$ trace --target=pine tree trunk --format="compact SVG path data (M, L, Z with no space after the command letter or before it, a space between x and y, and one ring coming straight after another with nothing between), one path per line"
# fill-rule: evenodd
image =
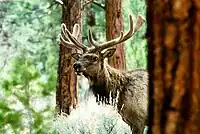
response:
M149 82L149 133L158 134L199 134L200 132L199 126L200 118L199 110L200 90L200 0L173 0L175 1L147 0L147 20L148 26L147 30L148 48L148 60Z
M107 0L105 1L106 19L106 36L107 40L110 40L115 38L119 36L121 31L123 31L123 22L122 5L122 0ZM118 45L117 44L117 48L115 53L108 61L110 65L121 70L124 70L125 68L125 56L124 43L122 43Z
M77 90L75 84L76 86L76 78L77 78L74 73L72 66L73 59L71 59L71 55L74 50L64 47L66 46L60 45L59 59L58 76L57 83L56 100L57 108L57 112L61 112L61 111L65 113L70 114L70 110L72 107L73 105L74 109L77 103L78 103ZM81 24L80 1L68 0L63 0L63 1L66 6L66 9L63 5L62 12L62 23L65 23L68 29L72 32L73 27L75 23ZM81 34L79 37L79 42L81 39Z

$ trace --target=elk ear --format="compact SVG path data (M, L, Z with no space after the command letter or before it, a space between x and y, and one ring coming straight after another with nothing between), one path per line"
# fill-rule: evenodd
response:
M79 53L72 53L71 56L76 60L78 60L81 56L81 54Z
M107 49L103 54L103 57L106 58L106 57L110 57L115 53L116 49L117 48L111 48Z

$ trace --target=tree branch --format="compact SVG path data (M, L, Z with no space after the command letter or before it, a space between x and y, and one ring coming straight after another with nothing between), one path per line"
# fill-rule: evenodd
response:
M90 0L88 1L82 5L81 11L82 10L89 4L93 2L93 0Z
M61 5L66 9L67 8L65 4L64 4L62 0L55 0L55 2Z
M93 0L90 0L88 1L84 4L83 5L81 9L83 10L87 5L91 3L92 4L94 4L101 8L105 10L105 6L103 6L99 3L98 3Z
M95 2L92 2L92 3L105 10L105 6L103 6L99 3Z

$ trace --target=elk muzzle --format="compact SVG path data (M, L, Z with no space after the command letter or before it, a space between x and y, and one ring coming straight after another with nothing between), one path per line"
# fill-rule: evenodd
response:
M80 61L78 61L74 63L73 67L75 71L77 74L78 75L82 75L82 74L85 70L85 69Z

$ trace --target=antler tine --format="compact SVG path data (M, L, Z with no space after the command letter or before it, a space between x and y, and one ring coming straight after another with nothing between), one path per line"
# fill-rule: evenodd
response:
M146 20L140 15L137 17L137 21L134 32L135 34Z
M84 51L85 51L86 47L82 44L71 34L67 28L66 27L66 32L70 41L73 43L74 43L74 45L78 46L80 48Z
M63 36L61 35L60 39L63 46L64 44L65 47L72 48L76 47L77 49L81 49L80 48L76 46L72 43L65 40Z
M125 35L124 32L121 31L119 38L115 38L115 39L109 41L102 44L101 45L101 50L105 49L106 48L111 47L124 41L128 39L133 36L134 32L134 27L132 15L130 15L129 18L130 24L130 28L129 33L128 31Z
M73 28L73 34L72 32L73 38L74 36L77 40L80 30L80 26L77 24L75 24Z
M72 48L76 47L77 49L81 49L75 45L71 42L67 41L68 39L65 31L66 27L64 23L62 23L61 26L61 34L60 41L61 39L61 44L65 46L65 47Z
M77 24L74 25L72 34L70 33L68 29L67 29L65 24L63 22L61 25L62 34L61 35L61 40L62 44L69 48L74 48L74 47L78 49L84 51L82 52L86 51L87 47L86 49L86 46L83 46L77 39L79 32L79 25ZM66 39L68 40L70 41L66 41Z
M96 44L92 34L91 29L89 29L88 32L88 43L96 48L97 47L99 46Z
M125 41L130 38L137 32L144 22L145 20L140 16L138 16L137 22L135 27L134 29L133 19L131 15L129 17L130 22L130 26L129 33L128 31L125 35L123 32L121 32L119 37L112 40L106 42L99 45L98 48L91 49L90 52L101 51L109 47L111 47Z

